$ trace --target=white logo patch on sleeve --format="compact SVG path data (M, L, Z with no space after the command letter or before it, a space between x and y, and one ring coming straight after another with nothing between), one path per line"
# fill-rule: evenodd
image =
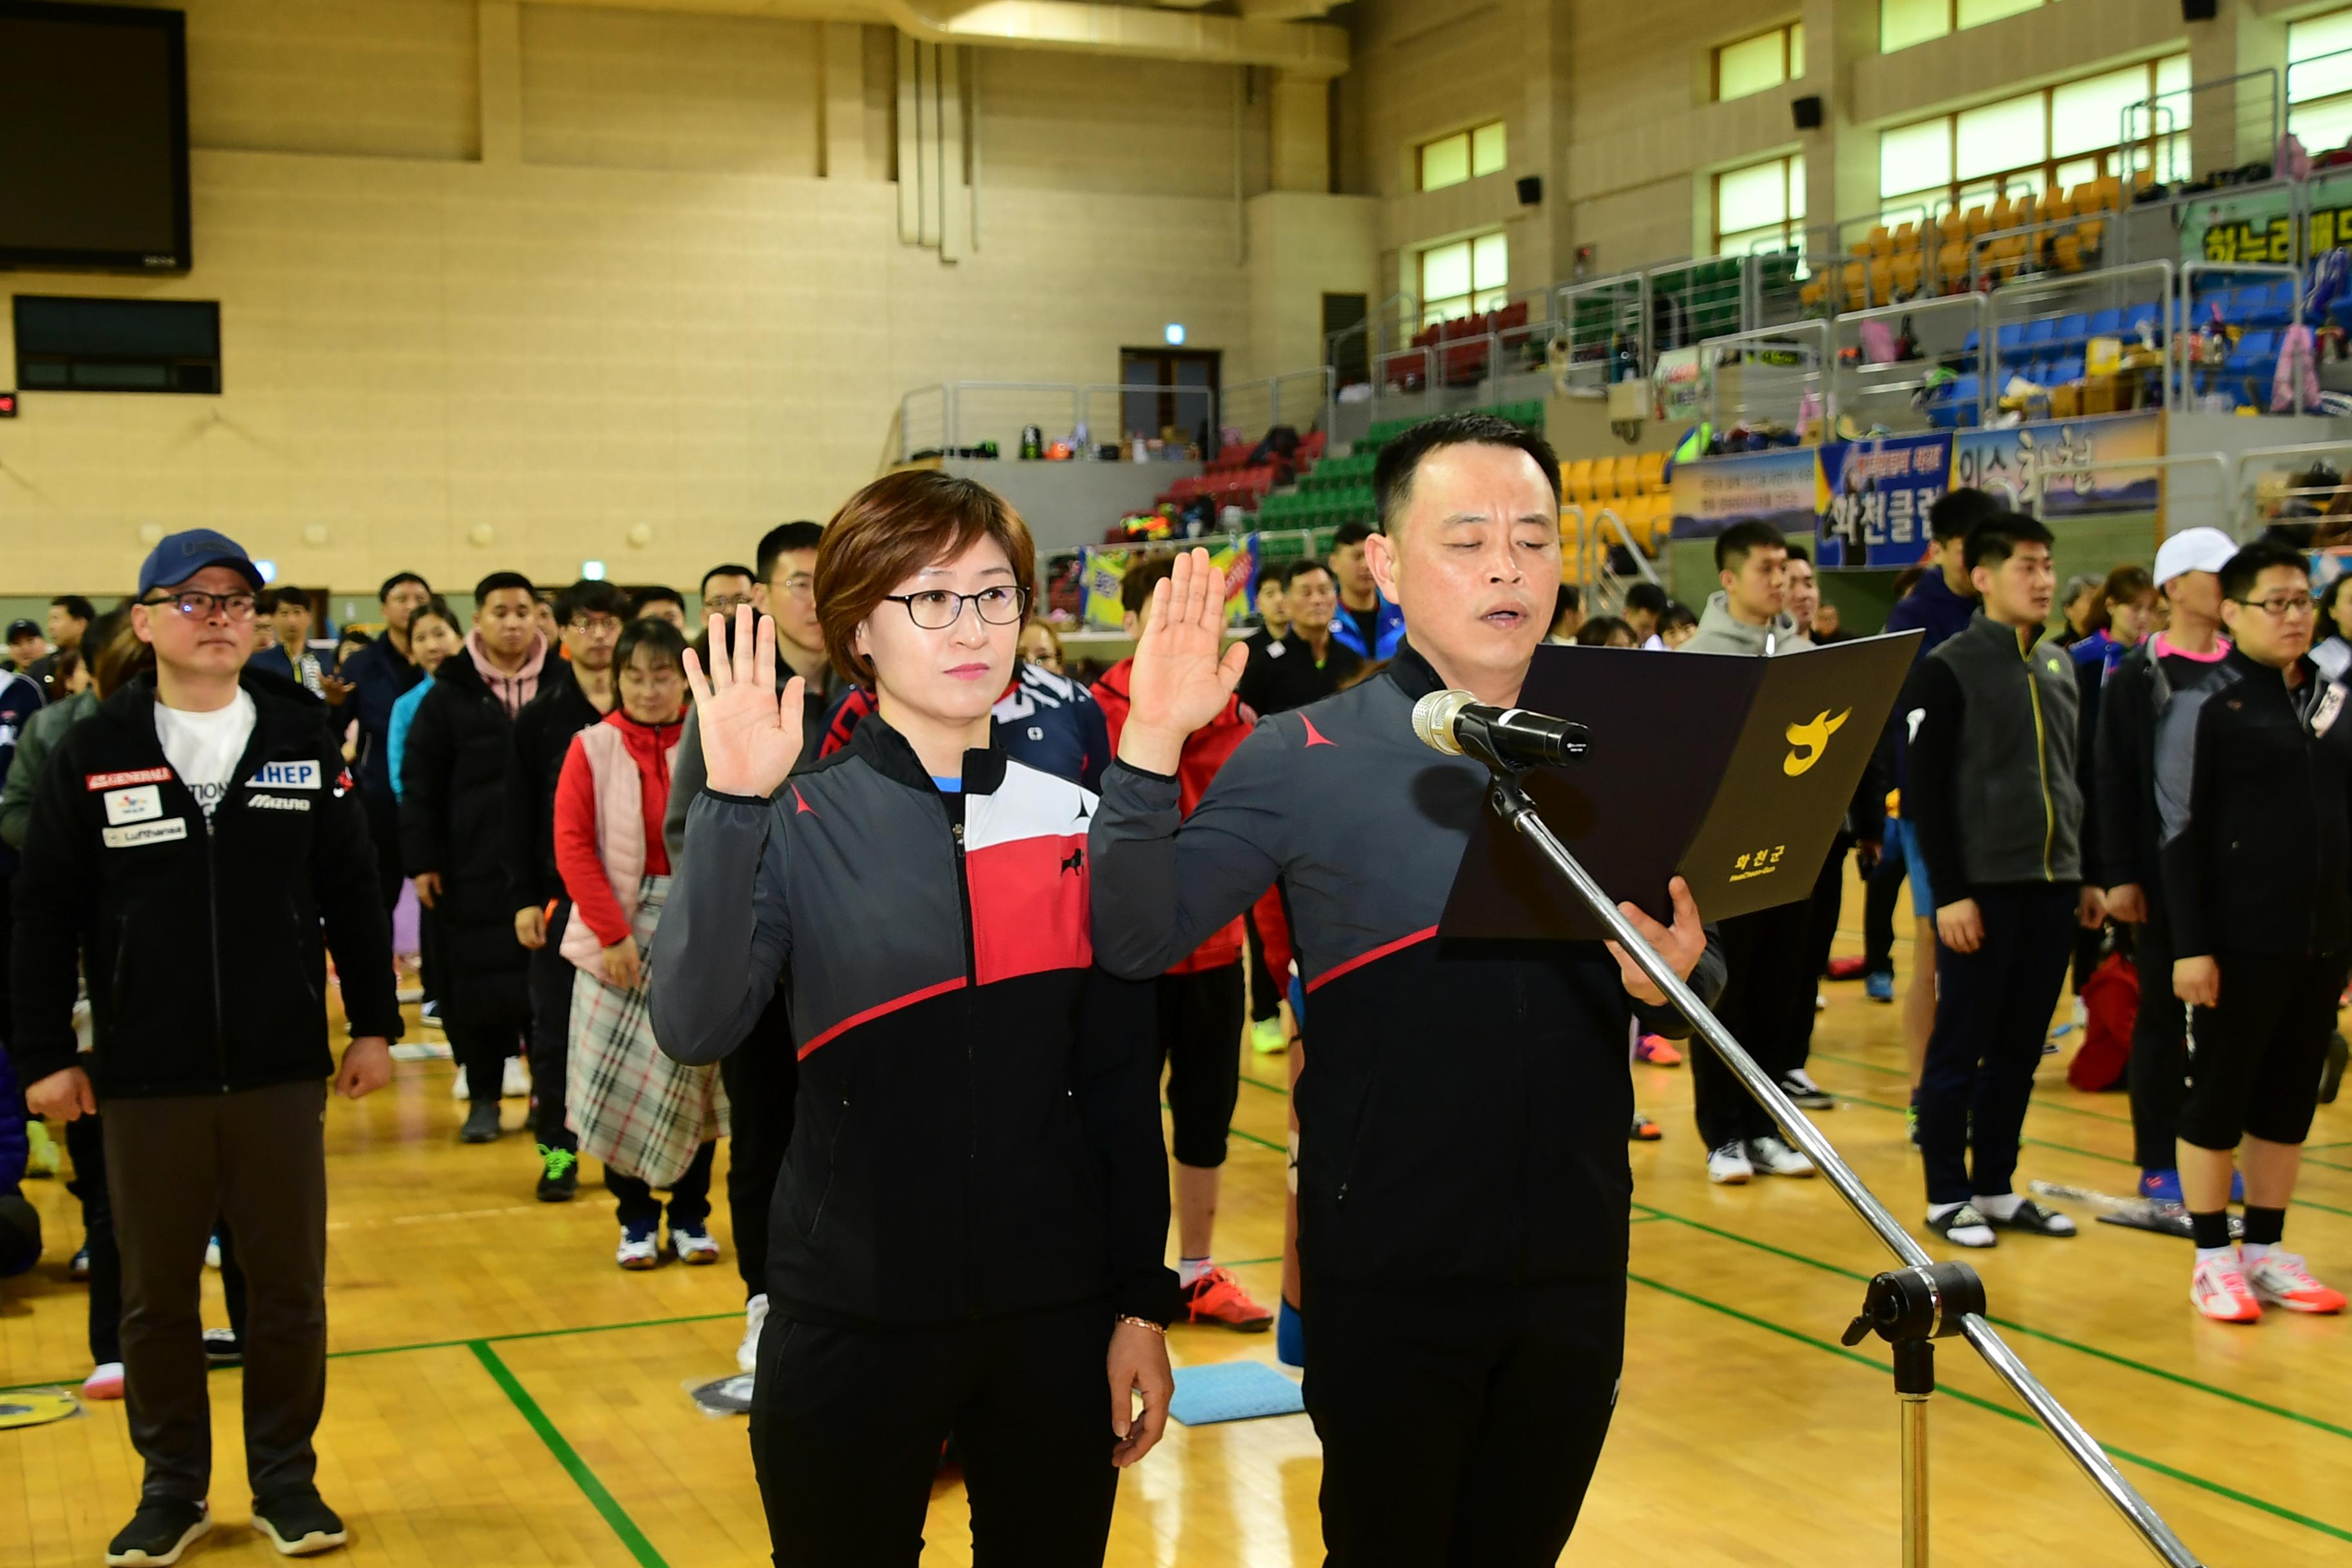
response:
M189 826L185 818L173 817L126 826L109 826L102 830L103 843L110 848L122 848L160 842L186 839Z
M135 787L110 791L103 796L107 820L110 825L117 826L142 822L157 818L163 815L159 785L151 784Z
M315 760L274 762L265 764L247 784L248 788L316 791L321 787L321 765Z

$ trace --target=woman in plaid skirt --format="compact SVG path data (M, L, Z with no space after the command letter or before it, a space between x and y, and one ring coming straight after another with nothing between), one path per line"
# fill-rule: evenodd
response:
M668 622L648 618L627 626L614 649L618 705L603 721L574 736L559 777L553 816L554 855L574 910L560 949L577 967L571 1016L568 1122L580 1140L580 1153L601 1160L623 1230L615 1259L624 1269L648 1269L660 1265L658 1188L668 1190L669 1244L681 1261L703 1266L719 1260L719 1247L707 1228L714 1141L726 1131L726 1107L717 1068L677 1063L658 1049L649 1017L646 961L671 877L661 830L686 696L683 637Z

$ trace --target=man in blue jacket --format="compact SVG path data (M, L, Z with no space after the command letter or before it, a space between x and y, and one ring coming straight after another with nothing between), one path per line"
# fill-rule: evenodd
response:
M1338 528L1327 563L1339 589L1339 605L1331 624L1333 639L1370 662L1392 658L1404 636L1403 610L1380 592L1369 562L1366 543L1374 531L1362 523L1349 523Z
M355 718L361 730L360 752L354 768L376 858L378 888L387 910L397 901L404 879L400 858L397 804L392 787L388 732L393 705L423 677L409 652L408 625L411 616L434 597L428 583L417 573L401 572L385 580L378 592L384 622L384 633L343 663L340 673L344 693L341 698L337 728Z

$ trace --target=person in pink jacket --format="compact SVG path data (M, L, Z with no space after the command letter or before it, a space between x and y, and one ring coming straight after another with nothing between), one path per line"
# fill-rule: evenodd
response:
M646 963L671 876L662 830L686 698L683 637L668 622L647 617L624 629L614 652L618 704L610 714L574 737L558 778L553 814L554 855L573 910L560 949L576 966L569 1047L569 1124L579 1139L581 1154L601 1160L623 1231L615 1261L631 1271L659 1267L661 1207L653 1192L667 1189L670 1247L685 1264L714 1264L720 1249L708 1230L709 1190L716 1139L726 1131L726 1106L716 1067L678 1064L657 1048L647 1010Z

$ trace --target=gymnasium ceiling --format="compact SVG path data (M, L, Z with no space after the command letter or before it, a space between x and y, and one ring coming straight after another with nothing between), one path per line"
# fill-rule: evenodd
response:
M1033 47L1272 67L1320 77L1335 77L1347 69L1349 42L1344 29L1321 20L1335 0L540 0L543 3L602 5L625 9L865 22L888 26L923 42L1003 47Z

